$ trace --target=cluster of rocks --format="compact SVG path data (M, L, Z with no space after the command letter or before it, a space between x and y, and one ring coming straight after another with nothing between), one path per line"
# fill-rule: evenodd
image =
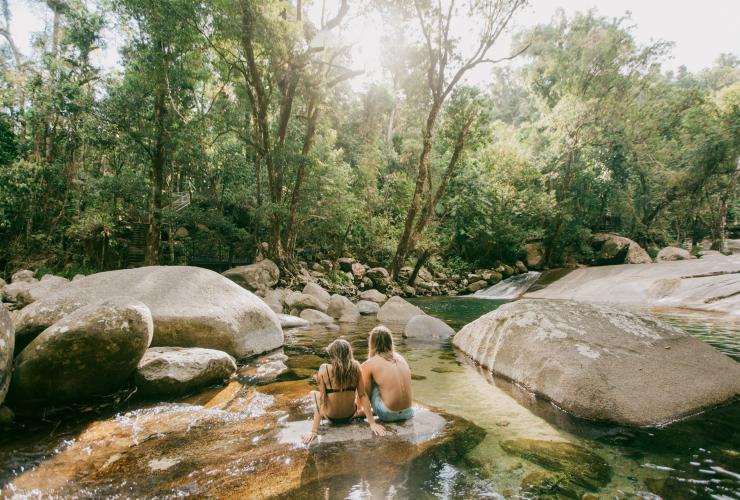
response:
M389 296L413 297L418 296L450 296L471 293L492 285L513 275L528 272L527 266L519 260L512 266L500 263L491 269L481 269L465 274L447 274L441 271L433 272L422 266L412 284L408 283L413 272L412 266L400 268L398 281L393 281L388 270L382 267L372 267L361 263L350 257L344 257L335 261L323 260L309 265L305 262L299 262L298 287L312 283L316 283L330 293L352 298L358 297L363 291L376 290ZM222 274L245 288L265 298L268 303L276 303L282 300L274 297L272 289L279 284L289 285L281 280L278 266L269 259L264 259L254 264L241 266L227 270Z
M0 404L7 398L7 405L26 414L37 414L49 408L85 402L110 395L123 388L135 387L146 396L178 396L229 378L236 370L236 360L275 349L283 344L283 333L278 315L258 297L228 279L207 269L183 266L155 266L106 272L69 280L53 276L36 280L30 271L15 273L10 284L0 286L0 295L9 301L12 312L4 304L0 306ZM5 406L0 414L8 415Z

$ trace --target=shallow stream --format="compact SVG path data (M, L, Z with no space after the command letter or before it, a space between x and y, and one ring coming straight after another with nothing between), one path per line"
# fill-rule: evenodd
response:
M563 498L695 498L740 499L740 402L719 408L660 429L634 429L594 423L572 417L510 383L492 376L453 348L449 341L438 343L416 342L396 336L397 349L408 359L414 375L413 388L415 401L469 420L486 431L486 437L464 457L435 456L429 467L411 469L380 489L372 487L358 465L357 473L343 476L329 491L332 498L468 498L472 497L529 498L540 496L522 488L523 480L548 472L535 463L505 452L500 443L518 438L572 443L599 456L612 468L611 480L597 490L571 487L558 493ZM86 475L84 489L43 487L55 484L52 475L72 467L65 465L64 452L74 448L75 439L94 421L125 420L135 427L182 418L204 419L202 403L218 390L210 389L185 401L192 406L165 403L149 404L133 400L118 414L93 414L88 418L37 425L0 434L0 487L3 495L75 491L81 497L96 497L118 492L125 496L150 496L155 494L150 482L133 478L124 485ZM206 472L182 470L181 476L193 478L186 489L171 492L180 495L209 495L213 483L236 480L249 485L250 468L234 466L239 457L231 450L243 446L248 432L253 445L260 446L261 435L244 423L210 415L208 434L197 443L198 454L215 456L211 468ZM322 363L321 349L341 334L352 343L357 359L366 359L366 334L377 322L365 317L359 324L343 325L338 329L317 328L286 330L286 351L291 378L306 378ZM740 361L740 328L716 318L662 310L660 315ZM499 306L502 301L461 298L427 298L414 301L418 306L447 322L456 329ZM184 426L177 438L184 443L168 451L176 464L178 450L192 451L188 445L190 425ZM40 478L30 483L38 486L32 492L18 487L30 469ZM288 409L285 419L309 420L307 409ZM384 457L373 456L362 467L372 468L374 460L383 461ZM170 467L169 462L151 462L150 467ZM320 493L313 489L302 493L307 499ZM259 411L253 398L248 412ZM138 421L146 413L157 418ZM275 474L279 475L281 464L275 464ZM127 450L139 443L126 443ZM239 370L248 373L248 365Z

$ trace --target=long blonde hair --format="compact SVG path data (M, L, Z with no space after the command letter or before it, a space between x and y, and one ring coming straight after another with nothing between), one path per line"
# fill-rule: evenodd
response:
M389 329L385 325L380 325L370 330L368 342L369 358L377 355L389 361L395 361L394 352L394 343L392 335Z
M351 346L348 341L341 339L337 339L330 343L326 350L330 357L330 364L332 368L332 373L329 381L333 389L340 391L357 386L360 374L357 363L354 359Z

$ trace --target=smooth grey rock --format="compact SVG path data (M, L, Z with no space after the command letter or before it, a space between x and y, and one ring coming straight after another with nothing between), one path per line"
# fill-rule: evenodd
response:
M594 263L599 265L620 264L649 264L653 262L648 254L639 244L628 238L611 233L597 233L592 240L592 244L599 250Z
M570 299L585 302L628 304L639 306L674 307L726 313L735 318L740 317L740 255L727 256L671 262L661 262L636 266L632 265L617 265L576 269L542 289L524 296L530 298Z
M259 262L249 265L235 267L224 272L223 275L248 290L254 292L258 292L263 295L278 282L280 275L279 269L275 263L268 259L264 259Z
M377 314L380 308L379 303L367 300L360 300L356 305L358 310L361 315L370 315Z
M525 244L524 248L526 255L526 264L527 268L532 269L540 269L544 264L544 246L542 242L535 242L531 243Z
M153 324L150 310L145 304L130 297L116 297L82 307L51 325L33 340L16 358L8 398L24 406L36 407L84 401L94 396L103 396L116 390L130 377L151 342L153 334Z
M286 295L288 291L284 289L273 289L266 292L263 300L272 310L278 314L283 313L284 311L283 303L285 299Z
M14 273L11 278L11 283L26 282L33 282L38 281L34 277L34 272L30 270L21 270Z
M304 309L300 314L300 318L304 319L308 321L312 324L331 324L335 321L332 317L318 310L310 309Z
M307 282L303 289L303 294L310 295L318 299L324 306L324 311L328 305L331 295L325 290L321 286L314 282Z
M372 289L363 291L358 295L361 300L371 301L379 304L383 304L388 300L388 296L375 289Z
M222 382L233 374L237 369L235 359L225 352L212 349L169 347L155 347L147 350L138 365L135 376L135 380L137 387L143 394L151 396L180 396L209 385Z
M289 371L288 367L282 360L272 360L258 365L255 374L252 378L252 382L265 383L273 381L283 374Z
M447 338L454 335L455 331L443 321L435 317L429 315L423 314L411 318L404 328L403 337L434 340Z
M325 312L327 308L328 302L323 302L313 295L310 295L298 292L292 292L286 296L285 305L291 309L291 315L293 310L300 311L304 309L314 309Z
M0 405L2 404L8 391L11 378L15 343L15 333L13 323L10 314L4 306L0 303Z
M66 278L50 275L45 275L40 281L36 280L30 281L18 281L4 287L2 294L5 301L13 303L18 308L22 308L56 291L70 282Z
M364 276L370 279L373 283L376 288L382 291L386 290L387 287L390 286L390 274L385 268L379 267L367 269Z
M385 323L393 323L398 325L402 324L405 325L412 317L425 314L421 309L411 304L399 296L392 297L380 307L377 316L378 321Z
M338 294L333 294L330 299L327 310L328 315L336 319L341 323L350 323L359 321L360 317L360 313L357 307L347 298Z
M87 276L83 274L76 274L72 279L71 281L77 281L85 278Z
M694 258L689 251L678 247L669 246L661 249L655 260L661 262L664 261L689 260Z
M581 417L638 426L665 424L740 396L740 364L706 344L650 316L611 306L552 300L520 300L506 304L465 326L453 339L453 344L484 366L552 402L565 411Z
M21 310L15 319L16 339L33 336L59 319L81 307L102 299L126 294L144 303L151 311L154 323L153 346L201 347L221 350L240 358L272 350L283 344L283 333L276 315L262 300L230 280L212 271L203 268L184 266L150 266L145 267L94 274L66 286Z
M469 285L466 289L467 291L472 293L485 288L488 287L488 281L483 279L474 282Z
M282 328L291 328L307 326L311 323L309 321L297 316L290 315L284 314L277 314L280 321Z

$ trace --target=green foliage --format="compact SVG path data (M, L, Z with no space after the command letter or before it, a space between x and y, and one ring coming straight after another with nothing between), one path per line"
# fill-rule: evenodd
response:
M297 22L294 4L277 1L124 0L113 4L70 2L60 17L60 36L56 41L40 36L34 52L17 68L9 51L0 51L0 196L0 267L6 271L27 262L45 272L62 272L66 276L122 266L142 226L150 219L154 150L163 147L162 262L249 262L277 226L294 259L351 255L369 264L387 266L393 258L415 187L428 104L427 51L412 34L394 2L371 3L388 16L383 63L389 79L356 92L346 81L331 87L319 68L354 68L345 49L306 50L318 26ZM519 34L517 40L530 45L520 65L496 69L484 89L456 85L440 112L429 162L432 186L439 186L461 137L465 145L445 193L416 244L417 254L430 253L429 267L456 274L521 258L525 242L544 241L550 266L590 260L592 235L607 228L637 240L652 252L661 245L720 238L722 206L730 226L740 214L733 178L740 150L740 60L728 53L702 72L661 73L660 62L671 46L661 42L640 47L632 33L629 18L609 19L591 11L568 18L561 12L550 23ZM255 63L266 87L268 129L257 130L254 83L246 65L242 7L254 16L253 46ZM91 60L106 25L120 28L122 67L102 72ZM284 141L278 145L279 117L290 82L295 82ZM268 171L257 133L267 133L281 178ZM305 148L311 105L320 109L310 147ZM295 196L295 234L288 234L285 225ZM339 287L347 284L343 272L326 276ZM191 204L183 209L170 203L185 193Z

